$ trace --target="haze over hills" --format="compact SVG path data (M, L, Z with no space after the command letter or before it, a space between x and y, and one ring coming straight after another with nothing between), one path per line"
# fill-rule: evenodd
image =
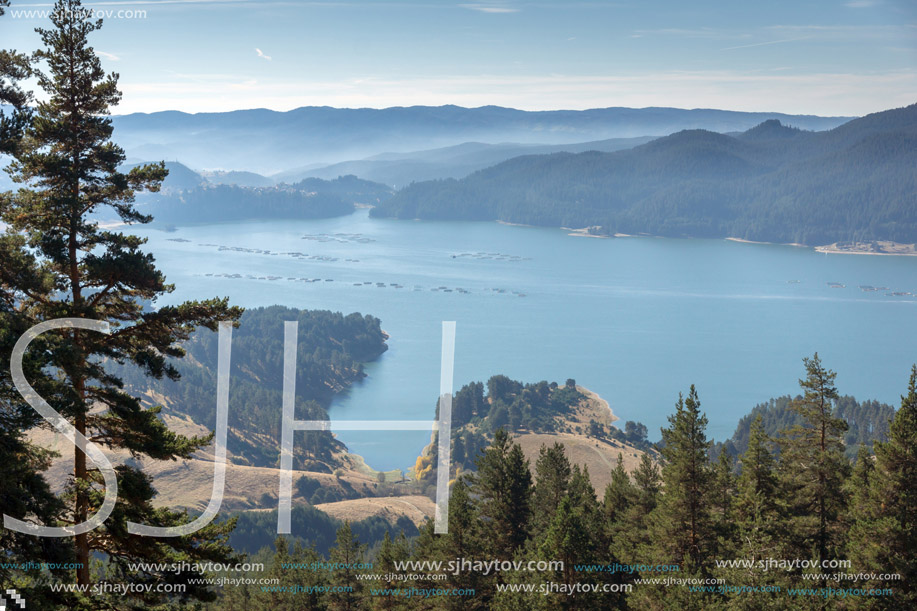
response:
M671 108L609 108L578 111L565 110L532 112L492 106L476 108L415 106L380 109L352 109L309 106L282 113L263 109L218 113L189 114L175 111L114 116L114 138L133 158L179 160L193 167L273 173L310 164L327 164L370 156L386 151L400 152L445 147L472 141L492 143L515 142L526 144L563 144L607 139L665 135L681 129L701 128L720 132L743 131L771 118L811 131L829 129L847 121L849 117L824 117L700 109L690 110Z
M517 157L459 180L438 180L410 185L371 212L376 217L482 220L497 220L538 225L578 227L601 226L596 233L640 233L679 237L736 237L753 240L821 244L842 241L894 240L900 242L917 242L917 105L865 116L825 132L801 131L771 119L735 137L705 130L685 130L629 150L610 153L594 152Z
M145 214L152 215L155 222L169 225L202 222L277 218L288 219L306 219L334 217L352 213L357 205L376 205L392 195L392 190L384 185L360 179L354 176L344 176L328 181L316 178L307 179L292 185L257 186L257 174L238 172L205 175L197 172L178 162L166 162L168 174L159 193L142 193L137 196L138 209ZM100 215L100 221L113 220Z
M310 178L333 180L345 176L357 176L366 180L384 184L393 189L413 182L441 178L462 178L473 172L517 156L557 152L612 151L626 149L651 141L654 137L640 137L555 145L528 145L508 143L492 144L469 142L442 148L398 153L386 152L360 160L351 160L329 165L313 164L267 176L247 171L193 170L179 161L165 162L171 173L164 183L164 189L189 189L206 185L225 185L241 187L262 188L283 184L294 185ZM141 163L134 162L124 167L128 168Z
M473 172L517 156L561 152L582 152L592 150L608 152L630 148L651 141L654 137L638 137L634 138L617 138L600 141L554 145L529 145L508 143L492 144L469 142L443 148L403 153L384 153L361 160L347 161L321 167L311 167L279 173L271 177L278 181L289 182L306 177L315 177L329 179L350 174L397 188L418 181L442 178L462 178Z

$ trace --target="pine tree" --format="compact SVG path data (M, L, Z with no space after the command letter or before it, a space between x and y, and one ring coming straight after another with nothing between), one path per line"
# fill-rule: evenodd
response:
M590 535L590 549L605 548L607 543L603 531L603 519L602 510L598 502L589 474L588 467L575 464L572 470L569 487L568 494Z
M875 468L858 465L854 472L854 479L869 481L868 498L856 497L852 506L855 520L849 538L848 548L854 569L882 574L900 574L900 579L877 580L869 583L870 588L892 588L893 596L879 602L882 608L895 609L914 608L917 604L917 497L917 365L911 371L907 394L902 397L901 405L891 423L887 442L875 442Z
M276 553L269 558L267 572L253 574L256 584L261 578L278 579L272 588L244 584L240 586L223 588L223 597L213 606L221 611L247 611L251 609L269 609L273 611L317 611L325 609L321 587L326 585L325 572L311 569L312 563L322 562L323 558L311 547L303 547L300 542L295 543L291 551L287 538L279 537L275 540ZM280 588L297 588L303 588L301 592L293 594L276 590ZM256 557L247 561L254 562L261 559Z
M739 540L743 542L738 551L739 557L753 559L777 556L777 539L785 539L782 525L776 462L768 446L770 440L764 431L761 415L751 425L747 449L740 458L741 470L736 486L735 514Z
M577 581L578 575L573 567L584 562L592 556L592 542L587 521L581 512L576 509L574 502L569 495L565 494L553 516L539 549L539 558L563 561L563 570L560 574L561 582L569 586ZM563 608L580 608L578 599L574 596L567 596Z
M363 589L364 581L357 579L357 574L361 571L354 567L364 561L364 548L353 534L349 521L344 521L337 533L336 540L330 551L330 562L337 565L329 574L329 584L336 589L331 591L328 597L330 609L337 611L353 611L362 608L361 602L363 595Z
M634 471L632 484L623 468L620 453L618 463L612 474L612 482L606 491L606 507L608 502L609 491L614 491L614 495L623 499L623 510L615 515L608 530L611 556L626 564L637 564L645 560L651 559L648 519L652 511L657 507L660 491L660 475L658 467L647 453L643 453L639 467Z
M611 481L606 487L603 499L603 511L608 524L613 525L622 520L628 509L635 501L637 492L624 467L622 454L619 452L616 465L611 474Z
M477 461L478 471L474 480L473 490L481 497L480 514L482 518L488 550L498 559L509 560L525 542L528 536L531 507L531 474L529 470L529 462L525 459L520 446L512 442L504 430L500 429L495 434L492 444Z
M442 550L441 535L434 534L434 523L433 519L427 519L420 528L418 536L413 540L413 552L410 558L414 561L444 561L449 559L444 557ZM432 597L423 599L412 598L408 603L412 609L433 609L436 599ZM413 581L413 587L420 589L436 588L441 582L425 578ZM476 592L482 601L487 601L493 594L492 590L485 587Z
M13 389L8 366L0 370L0 463L5 466L0 472L0 506L5 514L20 520L35 519L44 523L54 523L63 507L39 473L49 466L50 454L28 443L22 432L39 424L40 418ZM45 598L49 593L35 590L39 583L32 575L6 568L15 563L34 561L38 557L45 562L72 562L72 550L58 540L36 538L4 528L0 530L0 555L5 559L0 569L0 583L12 585L37 606L43 603L51 605L51 600ZM10 110L0 110L0 155L14 153L18 148L30 115L31 95L19 86L19 82L31 73L28 58L12 51L0 50L0 107L6 105ZM15 341L28 329L15 314L16 299L7 289L0 269L0 354L9 354ZM48 364L41 352L28 354L23 365L29 379L40 381L42 369ZM0 17L9 3L5 0L0 0ZM6 194L0 192L0 210L8 198ZM5 258L2 267L8 264Z
M717 539L716 544L716 554L721 556L732 551L732 543L735 533L733 502L736 484L736 480L733 470L733 462L727 451L723 450L719 454L717 461L712 467L711 489L709 501Z
M747 449L739 459L741 471L735 486L736 493L734 508L736 546L733 557L756 563L749 567L720 569L716 575L730 583L741 583L750 587L761 586L788 585L779 572L761 568L756 562L762 559L780 557L779 543L786 535L782 527L775 459L768 446L770 440L765 433L762 419L759 414L750 426ZM780 610L786 607L785 595L758 593L753 598L742 592L731 596L729 608L748 610Z
M806 378L799 381L804 395L791 403L791 408L803 418L803 423L783 432L780 471L786 497L790 503L789 525L798 558L811 554L821 560L836 558L840 542L840 518L845 506L845 498L842 487L849 470L849 463L844 455L843 434L847 429L846 422L833 416L833 406L839 395L834 385L836 373L824 368L816 352L812 359L805 358Z
M13 389L8 369L0 367L0 461L4 466L0 471L0 506L2 513L22 521L33 520L53 524L62 514L64 506L51 491L41 472L50 466L50 453L29 443L22 432L37 425L40 418ZM52 600L63 602L67 597L50 593L34 571L20 571L10 568L14 564L39 561L51 563L72 563L74 558L72 548L61 539L39 538L0 527L0 584L13 587L38 609L45 603L50 609ZM4 303L0 300L0 350L9 351L12 343L25 329L17 328ZM25 369L32 379L40 377L42 357L27 360ZM66 571L55 570L51 572L56 578L67 579Z
M737 484L736 510L739 523L748 528L757 529L765 527L775 516L777 509L777 492L778 482L776 474L776 461L767 444L771 441L765 433L761 416L759 414L751 425L747 448L744 454L740 457L741 471Z
M710 491L712 476L708 454L710 443L706 437L707 417L700 412L700 402L695 388L692 384L686 398L679 394L675 413L669 416L669 427L662 429L662 491L658 504L647 519L649 527L649 544L641 548L644 555L641 561L648 564L679 564L682 577L706 577L711 574L708 565L715 547L715 533L710 510ZM685 589L654 585L631 592L627 602L640 608L703 609L711 608L715 596L709 593L689 592ZM644 577L659 576L647 573Z
M853 515L860 509L868 506L873 485L875 470L875 461L869 451L864 444L859 444L857 455L851 473L844 486L848 501L849 515ZM848 515L847 526L853 525Z
M652 542L657 551L661 561L686 565L698 569L712 541L712 532L709 505L709 494L711 475L708 458L709 443L706 436L707 417L700 412L700 402L693 384L686 399L680 395L676 407L676 413L669 417L670 427L662 430L663 444L661 451L664 461L662 476L664 491L660 503L654 512L655 516Z
M19 83L31 74L31 68L28 56L13 51L0 49L0 106L5 105L9 107L9 111L0 110L0 155L4 154L8 155L16 152L31 115L29 104L32 100L30 92L23 90ZM9 6L9 0L0 0L0 18L5 14L5 7Z
M561 500L567 492L571 472L571 468L562 444L555 442L551 448L542 445L535 467L535 477L536 481L533 491L532 504L534 529L537 534L544 531L551 521L551 517L558 507Z
M637 502L640 506L642 515L647 515L656 507L660 488L660 473L658 467L646 451L641 456L641 461L638 467L634 472L634 484L637 489Z
M478 516L476 505L470 494L469 487L464 478L459 478L452 486L449 503L449 533L441 539L441 554L448 561L461 562L461 559L470 559L476 556L482 545ZM476 590L481 590L481 577L478 572L460 570L458 575L449 574L445 583L451 588ZM445 608L458 610L482 608L478 597L450 596L443 603Z
M645 524L636 525L645 517L640 504L640 492L632 482L623 465L623 456L619 453L615 468L611 471L611 482L606 486L603 498L602 509L604 528L604 539L609 542L608 554L624 563L637 563L638 555L637 549L645 540L646 531Z
M386 531L376 559L372 562L372 567L375 573L382 577L376 580L374 587L382 590L401 587L402 583L389 578L397 573L395 563L407 560L409 556L409 545L402 532L394 541L387 530ZM400 608L400 602L397 597L383 595L374 597L372 604L374 609L388 610Z
M545 555L544 550L553 547L560 554L562 547L558 539L559 533L567 533L567 542L576 540L576 552L569 562L565 561L562 579L565 583L601 584L622 582L621 575L603 572L579 573L575 572L575 564L614 564L619 560L611 550L611 540L606 523L603 506L599 504L590 477L588 467L573 464L567 495L563 499L569 499L575 519L569 520L559 519L561 512L559 507L553 515L551 525L541 540L539 559L558 559L553 555ZM619 595L603 591L599 585L597 591L579 596L561 597L560 608L614 608L619 606L623 600ZM579 538L577 529L582 529L583 537Z
M93 20L78 0L58 0L51 15L52 28L37 30L45 47L35 54L37 82L45 94L14 153L13 172L23 188L0 203L0 219L10 226L0 240L0 286L17 328L57 318L76 318L110 322L111 335L75 329L45 333L41 340L49 362L61 375L42 381L46 401L96 444L158 459L186 458L210 441L210 437L188 438L170 432L158 416L159 408L145 409L139 400L123 392L121 380L105 371L103 360L132 363L150 376L178 378L167 358L184 354L177 346L199 325L215 330L218 320L236 320L241 312L219 299L145 311L143 305L174 289L154 266L153 257L142 252L143 239L101 229L92 217L107 206L126 224L150 222L133 205L135 191L156 190L167 173L163 164L136 167L126 174L118 170L125 158L123 150L111 142L112 126L108 110L120 100L116 74L106 75L87 38L101 27L101 20ZM107 555L115 572L132 581L188 580L190 574L127 572L126 563L140 560L158 562L229 559L231 551L223 543L233 523L212 524L192 535L161 540L127 535L126 521L169 527L188 521L186 514L151 506L155 492L145 475L130 466L118 466L119 501L105 526L73 537L75 561L83 566L75 572L78 584L90 585L90 554L95 552ZM66 498L71 508L63 523L82 523L102 505L101 472L88 466L85 453L74 451L74 480ZM213 597L204 587L188 586L189 596Z

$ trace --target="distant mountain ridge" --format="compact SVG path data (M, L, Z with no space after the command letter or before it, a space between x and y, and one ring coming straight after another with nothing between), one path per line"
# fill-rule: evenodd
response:
M259 109L220 113L189 114L176 111L114 116L114 139L126 149L129 156L144 159L180 160L193 167L273 173L318 162L325 165L352 159L361 159L386 151L400 152L444 147L475 141L490 143L513 142L524 144L561 144L608 139L665 135L682 129L699 128L721 132L743 131L771 118L807 130L827 130L847 121L850 117L823 117L761 112L743 112L708 109L644 108L609 108L585 110L525 111L494 106L474 108L413 106L378 109L355 109L320 107L306 107L284 112Z
M517 156L561 152L580 152L595 150L607 152L626 149L651 141L654 137L635 137L631 138L616 138L599 141L553 145L502 143L496 144L469 142L442 148L402 153L384 153L361 160L346 161L330 165L283 172L272 177L279 181L288 182L300 177L314 177L330 179L343 175L351 174L396 188L418 181L446 178L462 178L476 171Z
M431 181L410 185L372 211L375 217L481 220L497 220L538 225L577 227L600 226L597 232L660 235L678 237L735 237L762 241L825 244L840 241L891 240L910 243L917 239L917 105L865 116L824 132L803 131L769 120L735 136L704 130L684 130L626 151L526 156L512 159L459 180Z

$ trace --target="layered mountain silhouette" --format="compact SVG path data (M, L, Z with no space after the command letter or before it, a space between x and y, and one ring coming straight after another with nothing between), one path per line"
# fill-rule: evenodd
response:
M410 185L372 211L376 217L478 220L496 220L546 226L597 227L596 232L702 237L737 237L752 240L813 244L876 240L917 242L917 104L904 108L875 113L823 132L804 131L770 119L744 132L730 135L704 130L684 130L626 151L569 153L517 157L459 180L435 180Z
M310 165L317 166L370 157L385 152L421 151L472 142L556 145L609 139L665 135L683 129L697 128L721 132L743 131L771 118L807 130L830 129L850 118L697 109L655 108L610 108L576 111L563 110L532 112L494 106L476 108L415 106L378 109L348 109L324 107L305 107L282 113L263 109L218 113L189 114L175 111L114 116L114 136L132 158L178 160L192 167L227 170L243 170L270 174Z

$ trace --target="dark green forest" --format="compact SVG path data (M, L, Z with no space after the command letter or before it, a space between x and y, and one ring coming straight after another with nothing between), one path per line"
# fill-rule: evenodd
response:
M834 403L832 415L847 422L847 429L843 436L847 457L853 460L861 444L871 451L874 441L887 442L889 424L895 413L894 407L872 400L860 402L850 396L840 396ZM793 407L794 401L800 399L785 395L755 406L750 413L742 417L733 436L722 444L733 457L746 452L752 425L760 417L764 433L772 437L777 435L780 431L803 423L802 417Z
M593 232L609 235L616 233L705 238L735 237L749 240L816 245L845 241L892 240L909 244L917 241L917 105L864 116L825 132L801 131L770 120L744 133L728 135L701 130L685 130L626 151L522 156L462 178L413 183L371 211L373 217L502 221L552 227L594 227Z
M146 197L138 206L144 213L152 215L161 223L181 224L256 219L302 219L325 218L350 214L354 209L354 205L334 195L323 193L312 193L275 187L252 188L229 185L207 186Z
M713 459L698 391L693 386L678 400L661 437L659 463L646 457L635 471L627 473L619 462L605 491L594 491L586 472L567 458L563 445L544 447L532 465L502 428L476 457L476 469L453 482L449 511L449 534L434 535L431 520L416 537L388 537L370 551L348 523L341 526L327 556L299 543L291 547L280 538L272 558L262 552L269 574L279 579L279 586L232 588L214 608L239 610L262 604L277 609L748 609L911 609L917 602L917 496L917 366L913 369L905 394L881 441L875 439L872 453L861 443L853 460L846 455L848 423L836 414L855 403L837 393L834 374L815 356L806 360L800 396L759 406L738 427L747 432L736 460L725 451ZM447 571L448 562L463 558L520 562L562 560L549 570ZM374 563L370 570L313 570L309 562L343 560ZM597 591L542 592L548 583L558 588L579 583L597 587ZM407 599L402 592L411 586L418 592L439 590L448 594ZM312 597L284 592L293 584L313 587ZM778 406L790 416L765 419ZM402 562L443 562L438 568L425 564L395 566ZM865 403L868 414L885 410L876 404ZM765 430L780 419L779 428L771 435ZM415 579L400 581L406 567Z
M535 432L552 432L565 428L564 421L571 410L585 398L575 387L575 381L571 379L564 385L553 382L523 383L498 374L491 377L486 383L474 382L465 385L455 393L452 406L451 455L453 466L465 470L475 470L478 453L486 447L496 432L502 430L512 433ZM414 476L420 480L433 477L433 454L419 458ZM437 401L437 418L439 406Z
M154 217L158 223L175 224L232 221L255 219L314 219L347 215L353 212L356 204L376 205L390 197L393 192L387 186L348 175L329 180L310 178L292 185L264 186L243 186L231 184L216 184L180 163L168 163L170 178L166 179L160 192L145 194L138 198L138 209Z
M332 397L364 377L362 364L379 357L387 348L379 319L355 313L345 315L328 311L298 310L281 306L246 310L233 333L229 409L229 446L234 452L233 461L254 466L277 467L281 422L283 354L283 322L295 320L300 324L297 354L297 380L296 419L325 420ZM152 389L165 403L166 413L189 416L193 421L209 428L214 427L217 360L217 334L202 328L184 346L188 356L173 362L181 378L153 380L143 375L134 367L112 365L111 370L121 376L132 391L141 395ZM303 431L294 448L294 469L330 472L337 466L332 453L344 450L328 431Z
M334 542L336 532L344 523L309 505L295 505L291 512L291 529L296 535L288 538L288 543L313 547L319 553L327 556ZM275 551L277 518L277 510L271 511L247 512L240 513L229 540L230 545L238 552L253 555L265 548ZM373 544L382 540L386 533L393 536L401 534L407 537L416 537L419 533L417 527L407 518L403 516L392 523L380 516L373 517L349 524L355 535L364 543Z
M362 179L349 173L331 180L311 177L292 184L292 188L302 191L324 193L336 196L349 202L370 205L375 205L390 198L394 192L387 186L380 183Z

